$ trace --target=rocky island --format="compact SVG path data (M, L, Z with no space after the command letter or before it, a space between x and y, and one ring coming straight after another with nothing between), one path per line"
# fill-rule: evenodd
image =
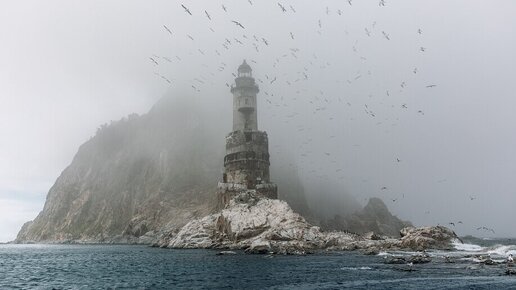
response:
M459 239L454 232L444 226L416 228L392 215L380 198L372 198L366 206L345 216L338 216L330 220L311 216L298 178L289 172L278 170L277 185L270 180L269 168L268 137L266 132L258 130L256 96L259 90L253 79L251 67L245 61L238 69L238 75L231 89L233 96L233 130L226 138L226 153L223 159L224 173L219 176L221 156L220 129L209 128L211 123L203 120L203 112L188 102L172 102L162 99L146 116L131 115L118 122L102 126L94 137L81 146L71 165L65 169L49 192L43 210L34 220L25 224L17 235L16 243L137 243L169 248L192 248L244 250L248 253L302 254L323 250L361 250L369 255L384 250L400 250L451 249L451 243ZM200 146L211 143L215 146ZM312 219L307 221L303 215Z

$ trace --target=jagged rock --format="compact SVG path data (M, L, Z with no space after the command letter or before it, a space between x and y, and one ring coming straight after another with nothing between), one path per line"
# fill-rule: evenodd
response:
M381 252L380 251L378 248L372 247L373 248L369 248L362 250L362 253L365 255L377 255Z
M406 264L407 262L407 260L403 257L387 257L385 258L384 259L384 264Z
M431 262L431 259L429 255L425 253L420 254L412 255L408 260L409 263L418 264L422 264Z
M374 232L371 231L371 232L366 233L362 236L366 239L373 240L381 240L385 239L383 237L379 235Z
M430 227L419 227L421 228L409 227L405 228L400 231L401 238L399 244L400 248L406 248L418 251L422 251L430 248L435 249L439 249L448 250L452 249L452 242L456 240L460 240L458 236L454 232L448 228L441 226L434 226Z
M516 269L514 268L507 268L505 272L506 275L516 275Z
M246 253L255 254L263 254L270 253L272 248L270 242L266 240L261 239L257 239L257 240L252 241L251 245L245 251Z
M228 206L218 213L212 214L200 219L193 220L186 225L175 235L163 235L169 238L163 239L159 245L172 248L214 248L243 249L247 253L304 254L319 250L352 250L363 249L365 254L378 254L381 249L401 249L402 240L388 239L367 239L361 236L343 232L322 232L319 227L311 225L301 216L293 211L286 202L260 197L254 190L248 190L229 201ZM423 230L417 229L413 231L406 230L406 236L415 239L419 238L418 234L427 232ZM412 258L414 263L423 263L430 258L422 255ZM430 246L438 244L428 242L426 245Z

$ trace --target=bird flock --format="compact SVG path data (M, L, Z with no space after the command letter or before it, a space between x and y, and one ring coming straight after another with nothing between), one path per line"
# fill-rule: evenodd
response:
M255 24L255 20L241 16L242 5L219 4L218 9L202 9L186 3L179 3L176 9L205 27L205 33L180 35L174 28L183 25L172 21L162 24L160 28L166 37L189 48L188 54L152 55L148 57L150 66L156 68L155 75L167 85L174 87L179 81L169 75L167 65L178 66L187 59L207 59L206 63L202 65L198 76L190 80L188 85L195 94L210 93L210 86L220 86L218 80L221 76L227 80L221 85L229 88L236 68L227 64L233 60L235 52L245 52L249 55L248 62L262 68L269 66L267 70L256 71L254 76L260 87L259 102L261 117L282 123L296 135L294 147L299 159L297 164L289 163L293 170L304 172L312 178L328 180L330 169L336 178L346 182L350 169L340 160L333 157L338 155L342 131L330 129L326 132L317 132L309 123L318 121L330 124L346 115L348 122L367 122L387 133L400 124L403 114L410 112L410 116L423 118L430 112L414 104L405 94L410 90L428 90L431 95L439 88L436 82L421 78L426 68L415 64L406 69L406 78L387 83L382 80L385 75L377 72L373 60L379 56L370 53L371 43L388 46L399 40L400 34L374 20L361 29L361 33L347 31L345 14L356 8L354 1L336 2L335 7L313 3L313 10L321 11L311 20L297 17L303 10L292 2L255 2L247 0L248 15L259 5L286 18L280 21L283 27L277 30L263 29ZM305 42L320 37L316 44L326 49L333 44L327 39L338 38L343 39L342 43L348 45L343 53L350 64L357 64L355 70L351 67L342 68L342 64L313 48L312 43ZM425 33L422 27L411 28L413 41L410 48L419 58L432 51L431 43L425 43ZM394 203L405 199L405 195L389 184L376 184L378 191L371 194L381 194ZM391 160L393 166L402 166L407 161L400 152L393 152ZM350 146L341 149L352 153L361 150L364 146L348 140ZM212 38L219 44L199 48L201 38ZM295 24L287 24L295 21L307 22L302 27L312 27L307 31L299 31ZM323 143L334 142L334 146L325 148L315 136L325 133ZM336 30L330 28L330 23L341 22L339 35L329 35ZM375 9L389 9L390 2L379 0ZM281 158L282 150L279 146L272 146L277 158ZM495 233L493 229L482 226L474 226L477 230ZM329 86L320 81L324 75L326 82L339 89L325 90ZM373 87L369 93L361 94L355 93L369 86ZM267 23L268 15L256 14L262 21ZM452 227L464 222L458 221L446 223ZM326 160L325 166L313 160ZM301 111L295 104L301 104L305 110ZM442 178L435 183L447 182L446 178ZM430 214L431 210L425 209L424 214ZM366 184L369 179L365 178L361 181ZM337 127L346 127L345 123Z

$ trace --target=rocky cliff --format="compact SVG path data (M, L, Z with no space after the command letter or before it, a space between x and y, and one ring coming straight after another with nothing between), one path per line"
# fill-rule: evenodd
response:
M26 223L18 234L16 242L150 242L158 229L177 230L194 218L204 216L213 211L216 185L221 171L224 151L224 137L227 133L218 116L189 99L174 100L165 98L156 104L147 114L140 116L134 114L122 120L101 126L95 136L81 146L71 164L64 170L48 193L44 208L34 221ZM283 196L301 211L307 211L307 206L297 176L285 171L277 171L276 179L280 187L284 185L281 181L282 177L290 183L282 188Z
M384 202L379 198L371 198L363 209L352 214L344 216L337 215L332 219L325 220L321 225L324 230L332 230L347 231L355 233L362 234L369 232L373 232L377 234L390 236L393 237L400 237L400 230L406 227L412 226L411 222L401 220L397 217L391 214Z

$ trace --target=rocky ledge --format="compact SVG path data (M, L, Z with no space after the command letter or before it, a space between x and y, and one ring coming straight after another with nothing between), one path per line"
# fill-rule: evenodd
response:
M459 240L456 234L448 228L440 226L435 227L405 228L400 232L402 238L396 239L382 236L372 233L361 235L337 231L325 232L307 222L302 216L294 212L285 201L262 198L252 189L241 193L234 197L222 211L199 219L192 220L176 233L161 232L155 246L173 248L202 248L240 250L244 250L248 253L303 254L321 250L361 250L367 254L375 254L383 250L413 250L436 249L448 249L452 247L452 242Z

